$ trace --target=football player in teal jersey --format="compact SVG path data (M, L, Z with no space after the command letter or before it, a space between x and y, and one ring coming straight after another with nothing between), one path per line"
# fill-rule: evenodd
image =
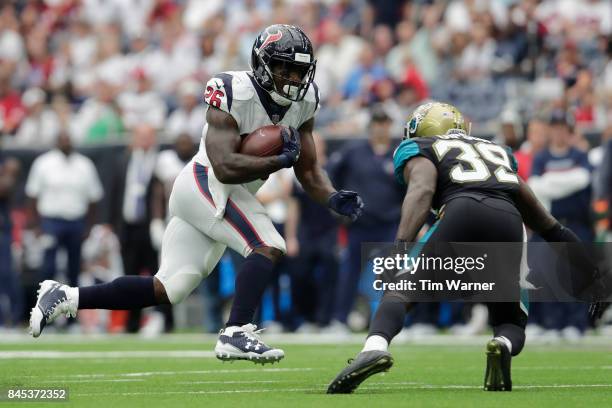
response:
M396 238L397 242L414 242L431 209L437 213L437 220L425 236L426 242L523 242L523 223L550 242L579 242L573 231L564 227L541 206L528 186L517 175L517 165L510 149L487 140L471 136L462 114L453 106L443 103L433 102L419 106L406 124L404 139L394 154L395 175L399 184L408 185ZM410 303L403 293L386 291L375 315L364 348L329 385L328 393L351 393L366 379L376 373L387 370L393 365L393 358L387 350L391 340L401 331ZM511 358L521 352L525 342L525 328L527 321L527 305L522 302L500 302L487 304L494 336L486 345L486 366L484 389L488 391L511 391ZM508 260L519 271L520 253Z

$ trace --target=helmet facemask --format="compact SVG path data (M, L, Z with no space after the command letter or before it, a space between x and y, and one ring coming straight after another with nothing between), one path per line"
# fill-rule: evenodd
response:
M295 53L295 62L289 58L276 55L272 57L267 54L266 50L262 50L257 56L259 60L259 66L265 70L265 74L269 79L266 83L266 89L277 103L284 105L294 102L301 101L305 96L308 89L314 78L316 67L316 60L311 62L311 56L308 54ZM295 76L301 79L296 81ZM291 75L296 72L298 75Z
M299 101L303 99L314 77L316 67L315 62L299 62L282 59L276 57L265 67L269 71L273 80L273 91L285 98L293 102ZM296 81L296 77L301 79Z

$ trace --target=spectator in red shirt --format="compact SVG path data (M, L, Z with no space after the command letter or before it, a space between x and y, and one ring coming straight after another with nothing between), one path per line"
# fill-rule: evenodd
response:
M409 61L404 74L402 86L414 89L419 101L426 99L429 95L429 91L426 82L421 74L413 63Z
M30 33L26 39L26 45L28 56L29 67L26 79L26 85L29 87L37 87L45 89L50 89L49 81L54 68L54 58L50 51L47 33L43 30L35 30Z
M547 123L539 118L534 118L529 121L527 129L527 140L522 144L520 149L515 153L515 157L518 163L518 175L525 180L527 180L531 174L532 163L535 155L536 155L546 147L548 143L548 127Z
M25 109L21 101L20 95L10 87L10 75L3 73L0 79L0 133L5 134L13 134L18 127L25 116Z

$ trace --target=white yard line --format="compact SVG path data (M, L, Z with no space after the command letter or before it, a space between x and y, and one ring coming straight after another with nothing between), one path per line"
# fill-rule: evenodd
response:
M63 379L59 379L57 380L47 380L37 381L37 383L61 384L87 383L101 383L108 382L112 383L135 382L144 382L144 379L73 379L69 380Z
M170 371L157 371L139 372L117 373L92 374L86 373L65 375L57 380L63 380L73 378L83 378L132 377L172 376L179 375L208 374L221 374L244 373L253 373L300 372L305 372L315 370L315 368L249 368L245 369L236 369L198 370ZM50 376L29 375L31 376L18 376L21 378L49 378L53 376Z
M325 389L322 385L321 387L297 388L256 389L226 390L197 390L191 391L187 390L179 391L165 391L157 392L153 391L141 392L114 393L113 395L128 396L158 395L191 394L203 395L218 394L268 393L274 393L293 392L297 393L308 392L323 393ZM382 383L378 386L375 385L359 388L363 390L410 390L423 389L432 390L465 389L482 389L482 386L468 385L431 385L427 384L413 385L409 383L396 386L388 386ZM552 388L575 389L584 388L612 388L612 384L552 384L549 385L515 386L514 389L537 389L542 388L547 389ZM108 395L107 393L79 393L75 394L70 394L78 397L86 397Z
M515 370L550 370L552 371L561 370L612 370L612 365L598 366L556 366L550 365L552 366L513 366L512 369Z
M266 384L271 383L283 383L294 382L298 380L291 381L287 380L240 380L238 381L180 381L175 383L178 384L192 385L197 384L201 385L202 384L258 384L262 383Z
M311 392L322 391L322 388L281 388L277 389L255 389L233 390L187 391L176 391L154 392L139 392L117 393L111 394L114 396L132 396L155 395L172 395L179 394L183 395L190 394L202 395L203 394L232 394L251 393L296 392ZM90 397L95 396L108 395L108 393L79 393L75 394L70 394L71 396L84 397Z
M30 351L0 351L0 359L81 359L104 358L198 358L211 358L215 357L215 353L211 351L192 350L170 351L82 351L57 351L34 350Z

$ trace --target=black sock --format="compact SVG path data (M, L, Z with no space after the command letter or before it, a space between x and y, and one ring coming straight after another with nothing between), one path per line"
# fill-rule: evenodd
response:
M241 266L235 280L235 294L233 303L229 318L225 327L234 326L241 326L251 322L265 290L268 286L274 275L274 263L269 259L264 256L257 253L251 253L245 260Z
M522 350L524 346L526 337L524 328L513 324L502 324L493 328L495 337L502 336L508 339L512 345L511 355L514 356L518 355Z
M153 277L129 276L125 276L116 279L108 283L79 288L79 309L96 309L123 310L138 309L158 304L155 298Z
M404 323L407 310L407 303L395 298L387 298L383 297L370 326L368 337L375 335L383 336L390 344L393 338L402 330Z

